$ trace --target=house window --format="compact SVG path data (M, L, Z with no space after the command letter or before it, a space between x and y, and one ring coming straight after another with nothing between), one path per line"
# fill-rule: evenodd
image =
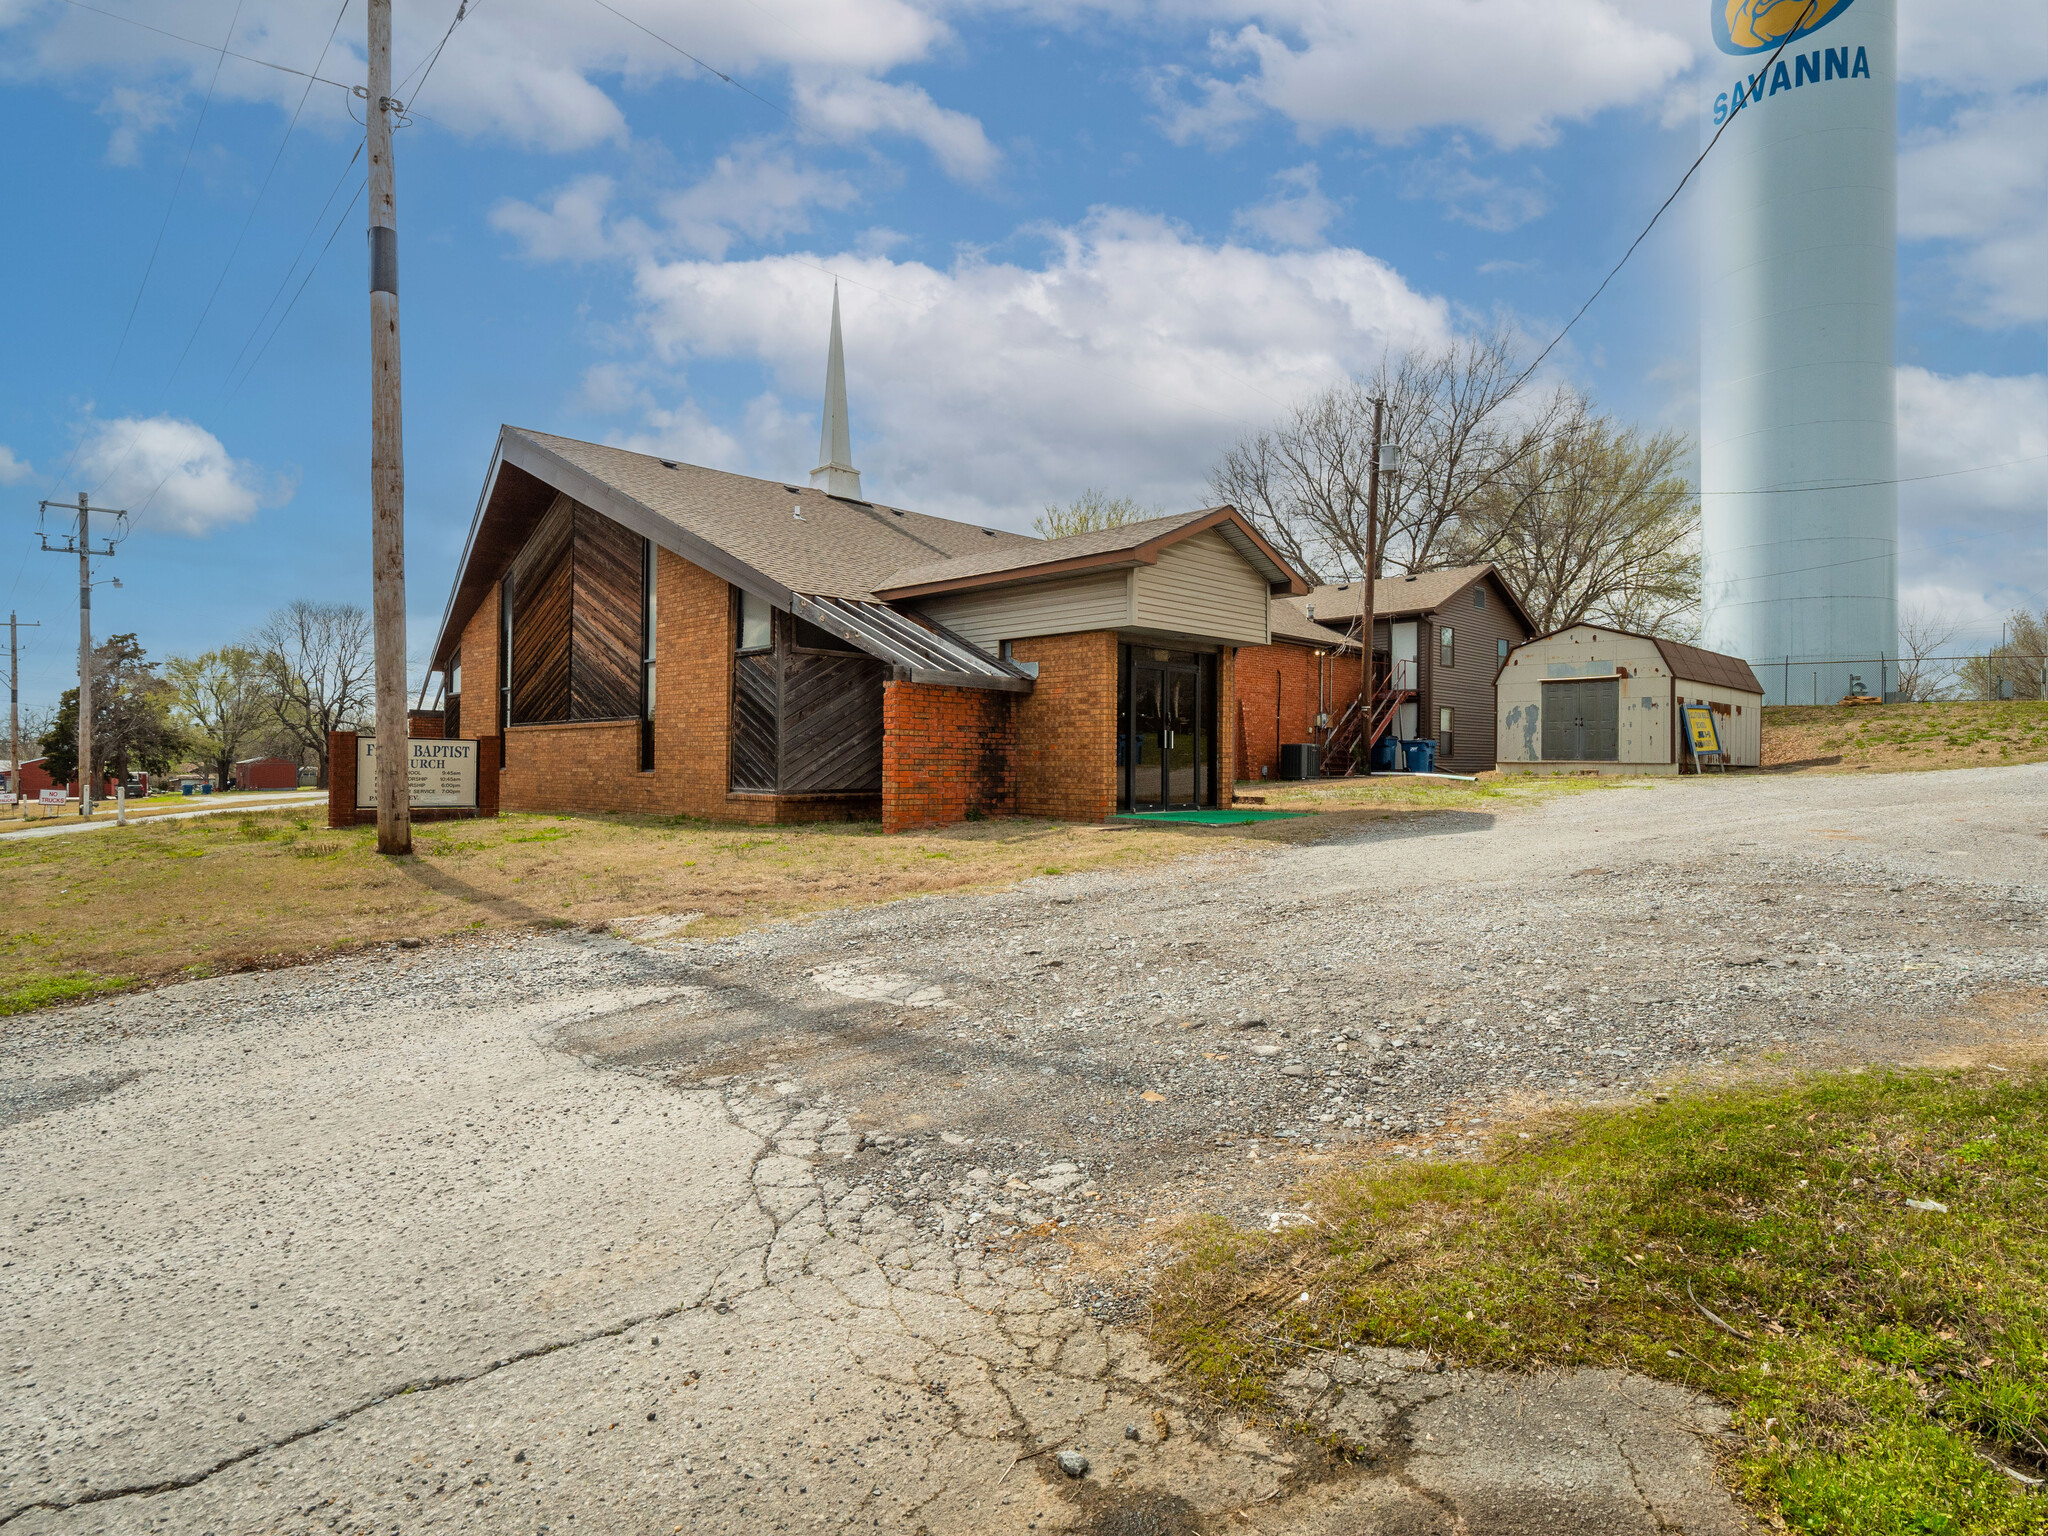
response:
M655 766L654 724L656 695L655 659L656 655L656 582L657 548L650 539L643 544L641 702L639 767L643 771L651 771Z
M1507 661L1510 649L1510 641L1505 638L1500 638L1497 642L1497 663L1504 665Z
M1453 669L1455 664L1454 629L1445 626L1440 632L1440 665L1445 669Z
M1448 706L1439 707L1439 719L1437 736L1439 758L1447 759L1454 754L1453 709Z
M1483 586L1474 588L1472 607L1476 610L1482 610L1486 608L1487 604L1486 592Z
M768 650L773 646L772 607L767 600L749 592L742 591L740 598L740 632L738 648L741 652Z

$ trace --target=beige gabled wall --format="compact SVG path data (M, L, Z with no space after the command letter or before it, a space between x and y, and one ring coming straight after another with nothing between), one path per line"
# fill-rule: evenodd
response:
M1262 646L1270 641L1270 587L1265 577L1244 559L1221 532L1212 529L1164 548L1155 564L1133 570L1132 623L1138 628L1201 636L1217 643Z
M917 606L926 616L993 654L1002 640L1125 628L1131 624L1131 571L1119 570L997 589L940 595L922 600Z
M1610 763L1571 764L1574 769L1604 768L1610 771L1673 771L1669 673L1654 642L1581 625L1515 649L1496 683L1496 752L1499 765L1543 765L1542 740L1543 683L1547 681L1614 676L1620 668L1630 674L1619 681L1618 758Z
M1715 716L1717 731L1731 765L1738 767L1759 767L1761 763L1761 720L1762 696L1680 679L1676 684L1679 701L1683 703L1703 703L1725 707L1725 712L1717 710Z

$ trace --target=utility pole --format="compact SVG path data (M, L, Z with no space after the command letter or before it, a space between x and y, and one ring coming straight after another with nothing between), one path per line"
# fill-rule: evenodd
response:
M95 511L126 519L126 510L89 507L87 493L81 491L76 499L77 529L75 536L53 545L46 533L41 536L43 551L77 555L80 568L80 616L78 714L77 735L81 817L91 817L93 796L92 767L91 561L95 556L112 557L116 551L111 538L102 550L91 549L88 518ZM45 501L38 504L45 511L52 506L70 507L68 503Z
M19 652L18 629L22 627L40 627L39 621L23 625L14 611L10 611L9 630L10 671L10 787L17 806L22 802L19 720L18 660Z
M377 851L391 855L410 854L409 752L406 688L404 505L397 244L392 119L400 105L391 100L391 0L368 0L368 84L367 119L372 391L372 523L377 819Z
M1375 588L1379 551L1380 466L1385 405L1384 398L1373 399L1374 408L1371 458L1368 471L1368 501L1366 535L1366 554L1361 581L1361 614L1362 685L1360 697L1361 719L1359 741L1365 757L1363 772L1369 776L1373 773L1371 730L1373 703L1373 633L1375 621Z

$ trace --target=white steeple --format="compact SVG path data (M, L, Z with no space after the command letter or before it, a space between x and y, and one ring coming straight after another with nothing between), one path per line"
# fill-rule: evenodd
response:
M859 473L852 465L848 411L838 293L835 282L826 375L820 449L821 464L811 472L810 483L832 495L858 500L862 497Z

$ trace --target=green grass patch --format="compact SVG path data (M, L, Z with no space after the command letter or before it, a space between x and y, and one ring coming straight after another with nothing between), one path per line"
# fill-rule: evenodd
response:
M132 984L128 979L77 972L71 974L43 976L0 988L0 1018L121 991Z
M1221 1398L1254 1405L1302 1350L1372 1345L1426 1349L1457 1363L1497 1367L1613 1365L1684 1383L1733 1403L1742 1446L1732 1471L1742 1494L1796 1530L1839 1534L2048 1532L2048 1489L2031 1493L1987 1456L2030 1478L2048 1477L2048 1079L2033 1071L1847 1073L1795 1086L1709 1092L1626 1111L1582 1112L1502 1145L1491 1162L1355 1167L1311 1185L1313 1226L1270 1237L1200 1223L1158 1293L1154 1332L1200 1385Z

